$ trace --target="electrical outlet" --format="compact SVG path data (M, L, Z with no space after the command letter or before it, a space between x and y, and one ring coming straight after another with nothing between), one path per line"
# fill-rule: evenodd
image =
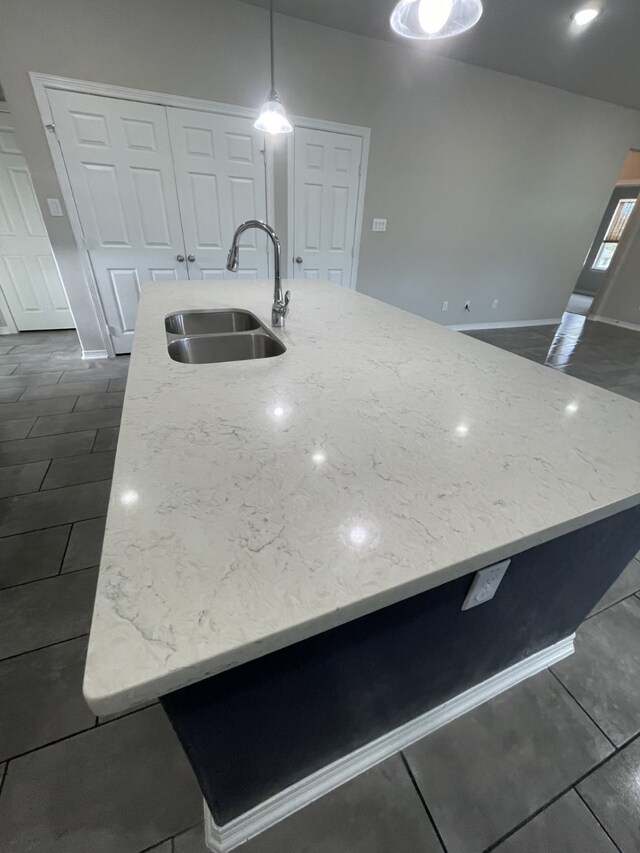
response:
M492 309L496 309L498 307L499 301L498 299L494 299L492 303Z
M462 610L467 610L491 600L494 596L501 581L510 563L510 559L508 559L478 571L475 575L468 592L462 605Z
M375 232L385 232L387 227L387 220L383 218L373 218L373 225L372 230Z
M48 198L46 199L49 210L51 216L56 217L60 217L64 216L60 200L56 198Z
M446 299L442 304L442 311L444 312L448 311L448 307L449 303Z
M465 311L470 312L471 308L470 309L471 304L471 301L469 300L468 299L465 303L464 309Z

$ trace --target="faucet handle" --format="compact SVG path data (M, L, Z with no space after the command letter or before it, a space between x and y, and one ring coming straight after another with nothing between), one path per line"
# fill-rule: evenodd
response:
M284 306L285 314L288 313L288 309L290 301L291 294L290 290L287 290L284 296Z

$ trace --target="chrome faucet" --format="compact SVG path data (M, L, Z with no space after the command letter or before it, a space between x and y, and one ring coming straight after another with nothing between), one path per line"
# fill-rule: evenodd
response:
M285 324L285 319L289 312L290 291L286 292L283 297L280 274L280 259L281 251L279 238L273 228L268 224L258 220L249 220L240 225L236 230L234 234L231 247L228 254L226 267L229 271L236 272L238 268L239 240L244 231L253 228L264 231L272 241L274 249L274 292L272 308L272 326L282 328Z

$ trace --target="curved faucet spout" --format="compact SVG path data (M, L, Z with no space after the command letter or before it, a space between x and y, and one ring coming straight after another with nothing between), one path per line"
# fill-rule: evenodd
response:
M233 236L231 247L228 254L226 267L229 271L236 272L238 268L239 258L239 243L241 235L247 230L255 229L264 231L271 240L274 250L274 291L272 309L272 325L284 328L284 322L289 309L290 294L289 290L283 297L281 286L280 267L281 248L279 239L274 229L266 223L259 220L249 220L239 225Z

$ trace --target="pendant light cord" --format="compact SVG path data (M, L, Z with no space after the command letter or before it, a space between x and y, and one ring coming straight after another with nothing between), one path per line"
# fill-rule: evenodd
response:
M274 37L273 14L273 0L270 0L270 53L271 75L271 90L275 92L275 76L274 53Z

